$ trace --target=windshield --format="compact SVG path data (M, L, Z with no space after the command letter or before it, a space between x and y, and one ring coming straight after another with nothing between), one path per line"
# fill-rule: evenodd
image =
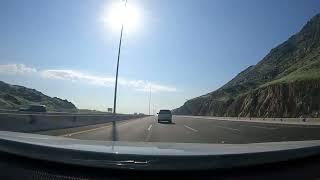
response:
M185 1L113 0L82 1L60 0L48 1L32 0L0 0L0 130L37 134L84 140L131 142L130 146L134 146L136 142L152 143L241 144L316 140L320 138L320 1L284 0L275 1L263 0L259 1L245 0L189 0Z

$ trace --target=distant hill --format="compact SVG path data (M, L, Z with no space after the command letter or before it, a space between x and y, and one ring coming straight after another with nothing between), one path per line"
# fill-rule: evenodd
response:
M195 115L226 116L259 117L299 117L304 116L311 117L320 116L320 13L311 19L302 29L299 33L295 34L286 41L270 51L262 60L255 65L249 67L240 73L226 84L217 90L202 96L189 100L182 106L172 111L176 114Z
M18 108L27 106L31 104L39 104L46 105L48 111L70 112L74 112L78 110L77 109L76 106L72 103L66 100L63 100L59 98L55 97L51 97L47 96L40 92L34 89L30 89L22 86L15 85L11 85L4 82L0 81L0 109L18 109Z

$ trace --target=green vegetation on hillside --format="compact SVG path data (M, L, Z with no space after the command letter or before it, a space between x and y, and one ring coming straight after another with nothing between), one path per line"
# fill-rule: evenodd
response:
M320 77L320 13L311 19L302 29L299 33L295 34L286 41L273 49L257 64L249 67L240 73L230 81L217 90L202 96L187 101L184 105L179 108L174 110L174 113L179 114L205 115L218 116L250 116L279 117L314 116L320 114L320 91L319 87Z
M30 89L22 86L12 85L0 81L0 109L11 109L13 110L28 106L33 104L42 105L46 105L48 111L72 112L76 112L77 110L76 106L70 102L56 97L51 98L34 89Z

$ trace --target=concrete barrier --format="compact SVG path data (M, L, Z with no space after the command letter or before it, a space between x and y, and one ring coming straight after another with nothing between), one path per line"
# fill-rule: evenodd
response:
M265 118L247 117L222 117L204 116L182 116L185 117L189 117L201 119L206 119L221 120L236 121L255 122L268 123L285 124L289 124L308 125L320 125L320 118Z
M70 114L66 115L60 114L23 114L17 113L19 114L9 113L2 113L0 116L0 130L3 131L27 132L42 131L55 129L68 128L96 124L110 122L114 121L125 120L144 117L143 116L129 115L115 115L117 116L111 115L88 115Z

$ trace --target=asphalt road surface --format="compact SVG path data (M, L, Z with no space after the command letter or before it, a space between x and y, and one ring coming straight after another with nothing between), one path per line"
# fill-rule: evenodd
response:
M197 143L222 143L233 144L265 142L288 141L311 140L320 140L320 126L302 125L277 124L250 122L241 122L194 118L190 117L174 116L172 124L162 123L157 122L156 117L153 116L137 119L117 122L115 127L116 131L113 131L112 123L108 123L88 126L39 132L39 134L43 134L68 137L72 138L88 140L98 140L111 141L113 136L113 132L116 132L117 138L120 141L156 142Z

